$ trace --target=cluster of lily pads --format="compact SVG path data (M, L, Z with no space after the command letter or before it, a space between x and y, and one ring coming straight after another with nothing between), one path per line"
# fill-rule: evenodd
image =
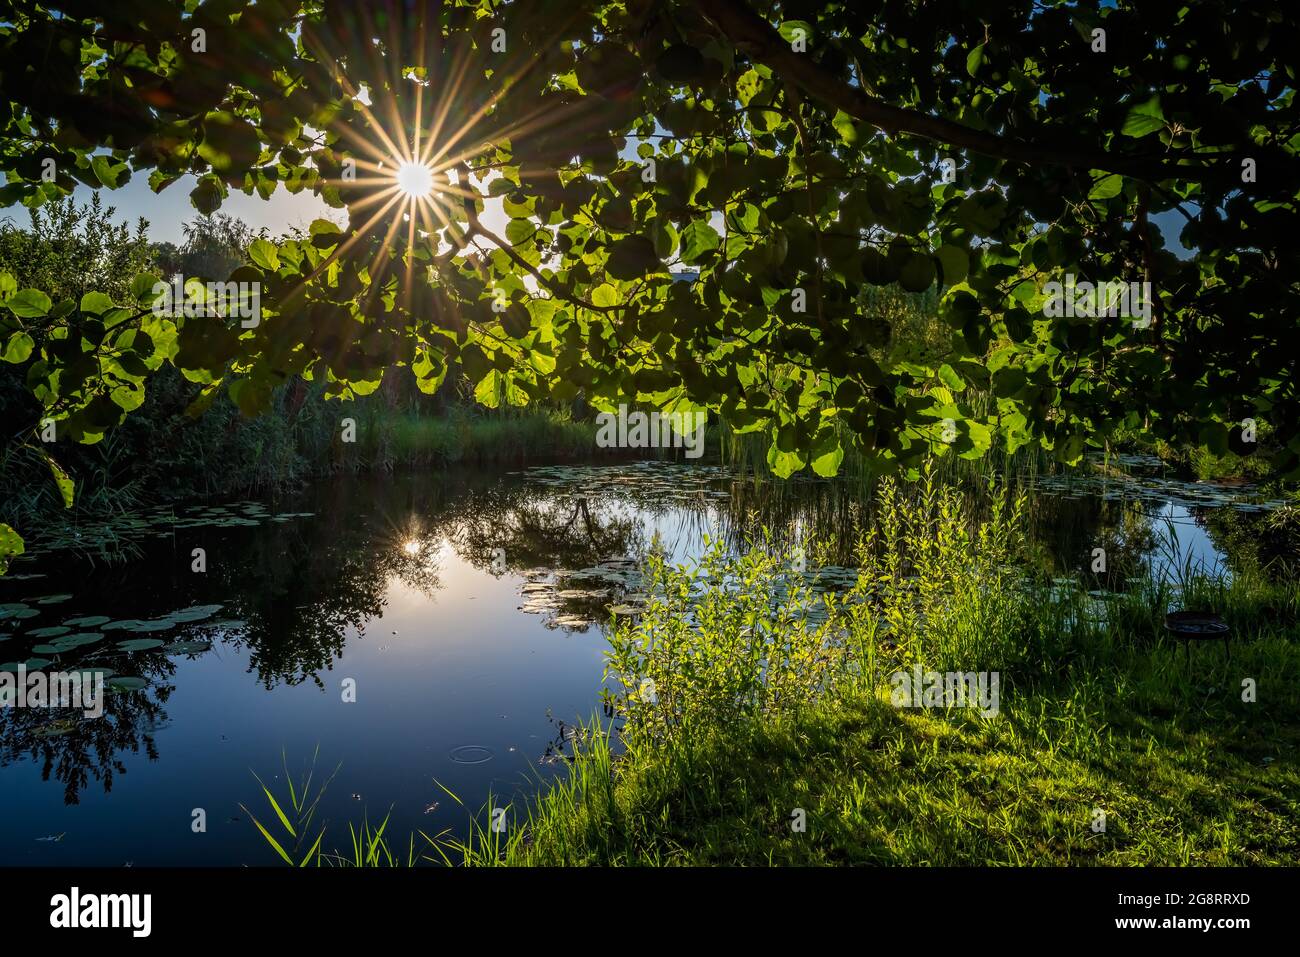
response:
M81 615L67 618L58 625L44 625L22 631L0 631L0 643L21 638L32 643L28 650L30 656L21 661L10 661L0 664L0 671L39 670L54 664L64 656L77 656L91 650L97 655L131 654L149 652L187 656L201 654L211 649L212 639L205 637L175 637L170 641L160 637L130 637L134 635L152 635L192 626L233 632L244 627L244 622L236 620L211 620L224 606L217 603L178 609L158 618L146 619L116 619L103 615ZM72 598L71 594L55 594L0 604L0 627L24 627L24 623L40 615L46 606L56 606ZM118 674L112 668L92 662L89 666L72 669L86 674L99 673L106 679L108 686L117 690L137 690L148 685L144 678Z
M640 590L641 575L638 564L634 559L622 557L606 560L595 566L576 570L562 569L533 569L524 573L525 581L521 587L524 603L518 608L528 614L546 614L550 625L567 629L585 630L588 625L609 615L635 615L643 609L646 597Z
M136 542L151 538L168 538L180 531L202 528L224 529L261 526L269 522L282 523L313 516L313 512L286 512L272 514L266 504L255 501L246 501L222 505L210 505L177 507L166 505L101 520L82 519L73 527L54 524L43 530L37 530L28 540L25 558L30 559L40 554L72 549L86 552L111 543ZM19 577L11 574L5 580L13 580Z
M521 473L531 484L564 490L572 494L593 497L603 496L634 497L661 504L666 501L696 502L702 499L727 499L729 494L715 487L718 483L734 479L734 474L726 467L682 463L643 461L624 465L566 466L543 466L528 468Z
M519 609L527 613L548 615L548 622L556 627L583 630L595 621L613 616L637 616L643 613L650 596L644 589L640 567L633 558L615 558L578 570L533 569L525 573L521 591L525 601ZM774 609L786 603L793 587L797 586L817 595L846 592L857 583L859 570L851 566L825 565L802 572L790 570L787 577L774 583L770 599ZM700 575L691 585L690 600L703 596L711 587L740 589L741 585L733 581L714 582ZM824 602L818 601L803 607L803 613L811 625L819 624L829 616Z
M1285 499L1271 499L1263 496L1257 486L1251 483L1228 485L1186 480L1155 473L1168 471L1165 464L1156 456L1130 453L1110 456L1105 462L1115 468L1128 469L1128 473L1084 474L1073 471L1059 474L1038 476L1033 482L1035 489L1050 495L1071 499L1098 498L1104 501L1140 501L1155 505L1171 504L1188 508L1228 508L1244 512L1266 512L1292 503Z
M593 622L615 616L636 616L643 612L648 599L637 560L618 556L581 569L535 569L525 572L521 592L525 602L518 607L526 613L547 615L551 626L584 630ZM736 479L734 473L725 467L686 463L643 461L624 465L570 466L542 466L523 470L530 483L546 486L577 496L639 501L643 496L657 504L669 501L697 504L705 500L726 500L731 494L719 486ZM855 584L858 572L852 567L824 566L797 577L814 592L843 591ZM772 601L782 602L786 593L779 588ZM702 580L696 584L702 594L707 583Z

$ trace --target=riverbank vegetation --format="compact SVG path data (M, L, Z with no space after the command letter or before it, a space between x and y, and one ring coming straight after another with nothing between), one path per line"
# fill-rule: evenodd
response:
M848 588L826 587L836 570L763 544L739 555L714 546L697 564L674 566L652 556L646 579L650 596L643 617L614 623L607 661L608 707L575 736L568 771L538 796L493 796L478 814L467 809L468 838L422 833L389 848L381 829L370 834L368 862L472 865L906 864L1244 865L1300 862L1300 586L1248 568L1230 577L1187 560L1172 575L1131 577L1115 593L1035 572L1025 538L1024 503L1002 490L977 522L970 498L932 481L880 487L882 521L858 542L859 567ZM1164 631L1164 613L1175 606L1220 614L1233 630L1230 649L1218 641L1184 649ZM967 697L902 696L900 675L968 675Z
M506 837L481 826L458 847L467 863L553 864L1271 864L1300 862L1300 698L1293 677L1300 672L1300 588L1247 573L1230 580L1188 564L1172 582L1139 577L1120 593L1098 599L1080 584L1037 580L1009 562L1023 543L1014 506L973 531L963 522L956 498L946 492L897 502L893 525L863 547L863 575L820 625L805 617L813 596L789 585L789 568L760 549L733 561L705 560L706 591L693 597L681 570L657 569L664 596L639 623L618 628L609 661L624 687L618 732L593 722L568 778L519 815ZM1002 686L996 716L972 707L898 707L888 676L918 667L939 672L999 672ZM1219 642L1186 653L1163 632L1164 613L1177 605L1222 614L1235 635L1230 660ZM642 694L648 677L657 694Z

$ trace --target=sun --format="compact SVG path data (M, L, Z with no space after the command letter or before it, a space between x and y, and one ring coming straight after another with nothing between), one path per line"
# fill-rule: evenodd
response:
M406 196L412 199L421 199L427 197L432 193L434 185L434 174L432 169L424 163L407 161L400 164L397 171L396 178L397 187Z

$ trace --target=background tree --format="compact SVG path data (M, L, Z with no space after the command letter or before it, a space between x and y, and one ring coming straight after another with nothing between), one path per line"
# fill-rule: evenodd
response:
M154 254L147 240L148 222L140 217L133 231L125 222L116 222L117 208L105 205L97 192L88 203L79 205L71 198L57 199L29 211L30 228L20 228L11 217L0 223L0 269L9 274L19 286L43 289L54 299L80 299L85 292L96 290L106 292L115 302L135 301L129 290L132 277L152 267Z
M246 262L248 246L259 234L240 219L220 212L210 216L202 215L183 225L184 242L179 251L175 265L176 271L187 278L192 277L223 279L235 269ZM260 236L265 239L265 229Z

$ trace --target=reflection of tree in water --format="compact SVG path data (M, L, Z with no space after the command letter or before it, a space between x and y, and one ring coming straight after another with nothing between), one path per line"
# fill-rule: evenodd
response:
M233 594L225 613L247 623L233 644L248 649L251 669L268 689L281 682L293 685L310 679L323 688L318 672L329 668L344 648L348 627L361 631L366 620L381 613L388 573L370 554L363 534L342 531L343 538L333 539L334 529L323 523L310 523L252 538L235 565L218 564L218 575Z
M27 760L40 763L42 780L53 778L63 783L65 804L78 805L80 792L93 780L101 783L105 793L111 792L115 775L125 774L126 768L118 756L123 752L143 753L152 761L158 758L153 731L169 719L164 707L175 687L165 681L175 673L175 664L163 655L131 655L129 665L126 654L99 659L107 668L116 665L126 672L151 679L151 687L140 691L110 692L105 688L104 713L98 718L83 717L80 709L0 708L0 766Z
M1029 538L1037 554L1039 567L1054 575L1082 574L1099 589L1123 590L1129 577L1140 574L1145 558L1158 544L1158 531L1150 505L1134 499L1106 501L1092 495L1074 498L1039 493L1029 494L1027 514ZM1105 572L1096 574L1092 572L1095 548L1105 549Z
M501 568L494 560L501 555L507 570L520 571L537 568L570 569L586 567L612 557L625 557L638 549L637 533L640 526L634 517L612 514L584 495L567 496L515 486L496 489L475 497L474 508L467 511L450 526L447 535L460 556L476 567L494 570Z
M817 542L826 561L844 565L853 564L855 543L869 516L870 501L858 490L839 482L793 481L738 479L727 483L728 498L721 513L719 525L720 538L732 551L740 552L767 538L773 548L788 552L805 543Z
M225 573L226 584L241 589L230 602L227 613L247 623L232 643L249 651L250 667L268 689L281 682L292 685L308 680L323 688L319 672L330 669L345 647L349 628L363 636L366 622L382 614L390 581L394 576L430 596L440 586L436 568L425 555L414 555L359 526L349 529L346 522L332 527L322 522L256 540L243 554L240 566Z
M1235 575L1251 570L1260 570L1273 581L1294 580L1300 573L1300 508L1290 505L1262 513L1245 512L1228 507L1203 510L1199 516L1214 546L1224 555L1227 566Z

